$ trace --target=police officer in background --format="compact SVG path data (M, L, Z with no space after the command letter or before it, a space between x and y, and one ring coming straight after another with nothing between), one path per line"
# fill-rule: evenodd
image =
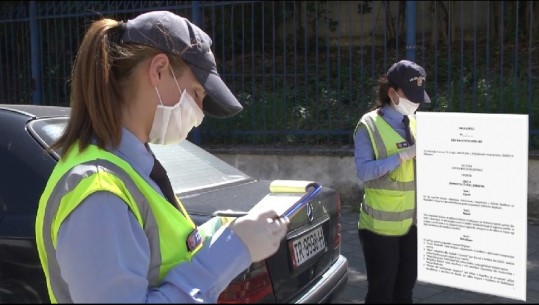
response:
M385 75L378 79L378 98L373 108L360 119L354 132L355 160L358 178L364 183L364 195L359 215L358 233L365 259L368 283L368 291L364 303L413 303L413 291L417 278L417 244L415 184L415 113L420 104L431 102L425 90L426 73L422 67L409 60L401 60L391 66Z

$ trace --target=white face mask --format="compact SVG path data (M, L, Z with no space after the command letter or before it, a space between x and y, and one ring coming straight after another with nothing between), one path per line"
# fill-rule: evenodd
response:
M419 106L419 104L411 102L410 100L401 97L397 94L399 98L399 103L397 104L393 103L395 109L400 113L404 115L412 115L415 113Z
M167 106L163 105L158 89L155 87L160 103L157 107L149 137L149 142L155 144L175 144L180 142L187 138L187 136L191 129L200 125L204 117L204 113L191 96L184 90L182 93L173 72L172 73L177 86L181 93L179 102L172 106Z

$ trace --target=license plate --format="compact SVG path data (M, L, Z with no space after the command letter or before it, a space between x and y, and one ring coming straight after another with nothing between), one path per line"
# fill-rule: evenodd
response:
M318 253L324 251L326 248L326 243L324 238L323 231L321 226L320 226L306 234L295 239L289 242L289 246L291 255L291 259L294 269L300 266Z

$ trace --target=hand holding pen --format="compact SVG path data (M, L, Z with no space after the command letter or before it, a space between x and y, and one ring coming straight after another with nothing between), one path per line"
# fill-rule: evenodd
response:
M236 217L227 225L238 237L242 241L249 253L252 262L258 262L274 254L279 248L281 241L287 233L287 229L288 221L279 217L273 208L265 206L258 209L249 211L249 213L241 212L242 216ZM223 214L234 215L239 215L239 213L231 213L223 210Z
M224 217L236 217L229 225L230 229L235 232L245 245L249 252L252 262L258 262L274 254L278 249L281 241L287 233L287 226L291 218L303 207L315 197L321 190L322 186L316 183L311 183L306 186L306 193L280 216L276 213L273 207L263 206L259 208L253 209L248 212L238 211L217 211L212 215Z

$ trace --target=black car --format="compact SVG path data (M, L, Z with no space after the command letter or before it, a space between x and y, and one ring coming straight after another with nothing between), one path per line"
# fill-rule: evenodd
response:
M62 131L70 114L69 107L2 104L0 108L0 303L49 303L49 298L35 243L35 219L39 199L51 172L59 158L58 154L45 151ZM266 260L252 265L235 279L220 296L218 303L319 303L330 302L346 284L348 277L348 263L346 258L340 254L341 237L340 230L341 207L338 193L330 188L325 187L310 201L309 209L303 208L290 219L289 230L277 253ZM152 149L167 170L175 191L197 225L207 221L216 210L232 210L247 211L267 196L271 196L269 187L271 182L252 178L196 145L186 140L176 145L152 145ZM319 250L306 253L295 253L294 246L301 242L307 245L313 234L318 234L317 241L323 241ZM301 197L299 193L289 195Z

